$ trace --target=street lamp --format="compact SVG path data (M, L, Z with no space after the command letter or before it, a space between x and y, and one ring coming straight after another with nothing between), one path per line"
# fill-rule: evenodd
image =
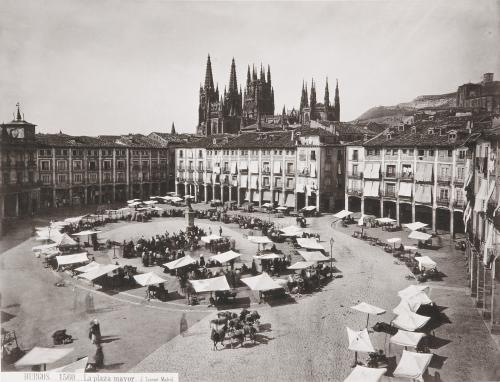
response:
M333 277L333 248L334 240L332 237L330 240L330 273L330 277Z

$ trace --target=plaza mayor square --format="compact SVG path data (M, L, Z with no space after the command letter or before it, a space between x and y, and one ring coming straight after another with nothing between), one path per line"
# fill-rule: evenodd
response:
M347 1L158 1L4 0L0 9L0 101L0 298L2 351L0 381L174 381L482 382L500 380L500 170L500 2L495 0Z

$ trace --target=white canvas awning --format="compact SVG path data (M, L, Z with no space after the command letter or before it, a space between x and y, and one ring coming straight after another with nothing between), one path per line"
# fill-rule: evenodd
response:
M286 193L285 200L285 206L288 207L294 208L295 206L295 195L292 193Z
M266 273L262 273L261 275L246 278L242 278L241 281L247 285L251 290L258 291L263 291L268 290L279 289L284 288L274 280Z
M85 373L88 361L88 357L84 357L72 363L71 363L61 367L49 370L49 372L53 373L57 372L58 373Z
M226 290L230 290L230 287L227 281L226 276L215 277L215 278L196 280L189 280L196 293L206 292L210 292Z
M248 170L248 162L245 160L241 160L239 164L239 169L242 170Z
M299 193L304 193L305 191L305 184L303 183L299 183L300 181L300 177L298 181L297 179L296 188L296 192Z
M72 352L74 348L53 348L35 347L31 350L15 363L15 367L25 366L29 366L50 364L55 362L63 358Z
M302 209L304 211L308 211L308 212L316 210L316 206L307 206Z
M259 202L260 198L259 200L259 191L257 190L253 190L251 191L252 193L252 201L255 202Z
M383 309L373 305L363 302L351 307L353 309L367 314L376 315L384 314L387 311Z
M298 251L299 254L303 257L305 261L312 262L321 262L330 261L330 259L322 254L321 252L317 251Z
M68 235L66 234L62 234L62 235L57 242L58 246L58 247L65 246L76 246L78 243Z
M371 197L379 197L379 193L380 183L379 181L365 181L364 185L363 194L364 196Z
M237 163L238 162L235 161L231 162L231 174L237 174Z
M196 263L196 260L189 255L185 255L185 256L164 264L162 265L172 270L184 267L185 266Z
M432 180L433 166L433 164L429 163L417 163L416 169L415 178L416 181L429 182Z
M262 200L265 201L271 201L271 191L267 190L264 190L262 193ZM272 205L271 206L272 208Z
M335 216L334 217L341 219L348 216L352 214L352 212L347 210L342 210L333 215Z
M431 353L423 353L411 352L403 350L402 356L399 363L393 373L394 376L397 377L406 378L423 382L424 380L423 375L428 367L431 361L433 354Z
M108 265L102 265L82 274L79 276L81 277L91 281L96 279L117 269L121 267L118 265L110 264L106 264Z
M276 174L281 174L281 164L283 164L279 161L274 161L273 164L273 173Z
M251 175L250 178L250 188L253 189L258 189L258 175Z
M432 187L433 186L429 185L416 184L415 187L415 202L428 204L432 203Z
M365 166L365 170L363 175L365 179L379 179L380 177L380 172L381 164L379 163L369 163Z
M101 231L89 230L86 230L79 232L71 234L74 236L86 236L94 234L98 234L102 232Z
M408 182L400 182L399 185L398 195L403 197L407 197L411 198L412 194L412 187L413 187L412 183Z
M310 165L310 171L309 176L314 178L315 177L317 176L316 169L316 164L315 162L311 162Z
M404 330L410 331L414 331L421 328L426 325L430 318L431 317L424 316L411 312L406 312L398 316L391 322L396 326Z
M415 223L410 223L404 224L402 225L408 228L413 231L415 231L417 230L425 227L429 225L421 222L413 222Z
M57 259L58 266L74 264L83 263L89 261L88 257L86 252L83 253L73 254L70 255L56 256L56 261Z
M74 270L78 272L87 272L93 269L98 269L96 268L100 267L100 264L94 261L93 261L88 264L77 268L75 269Z
M396 222L396 220L388 217L385 217L381 218L377 218L376 221L378 221L378 222L383 224L392 223Z
M415 259L419 264L419 269L422 270L422 268L429 269L433 269L437 267L437 266L436 262L431 259L430 257L426 256L421 256L419 257L415 257Z
M250 160L250 173L254 174L258 174L259 172L259 168L258 163L260 162L256 161L252 160L251 162Z
M272 243L272 239L271 241L267 236L249 236L247 237L250 242L257 244L268 244Z
M409 347L417 347L421 339L426 335L423 333L419 333L411 332L403 330L399 330L396 334L390 338L390 343L402 346Z
M349 344L348 349L353 351L369 353L375 351L371 342L368 332L366 328L360 331L355 331L347 327L348 339Z
M165 280L159 276L152 272L148 272L148 273L136 275L133 276L136 282L141 285L143 286L154 285L162 283L163 283L167 280Z
M269 254L265 254L258 256L253 256L254 259L261 260L273 260L278 258L282 258L284 256L282 255L281 255L273 253L267 253Z
M413 231L409 234L408 238L410 239L421 240L426 241L432 237L432 235L423 232L417 231Z
M394 244L395 243L401 241L401 238L391 238L387 239L387 242L390 243Z
M249 187L248 186L248 176L246 175L240 175L240 187L245 188Z
M387 369L385 368L374 368L357 365L352 371L348 377L343 382L379 382L384 374L386 373Z
M298 238L297 241L298 245L302 247L303 248L317 250L325 250L323 246L315 239L311 238Z
M399 291L398 292L398 296L403 299L405 299L417 294L421 292L426 292L429 288L428 286L424 285L413 285L413 284Z
M303 261L299 261L288 267L289 270L300 270L309 268L315 266L316 264L315 262Z
M221 239L222 237L218 235L213 234L211 235L201 237L201 241L208 244L209 243L213 241Z
M212 256L211 255L211 259L223 264L235 259L241 256L242 255L238 253L231 250L226 252Z
M486 179L481 178L480 181L480 186L477 194L476 195L475 199L474 212L478 212L483 210L483 203L486 199L488 191L488 183Z

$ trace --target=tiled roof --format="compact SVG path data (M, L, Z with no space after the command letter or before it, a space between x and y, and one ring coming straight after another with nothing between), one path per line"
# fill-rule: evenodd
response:
M37 134L35 140L41 146L50 147L54 146L63 147L115 147L132 148L136 147L151 148L160 148L164 147L158 142L141 134L132 134L120 136L106 135L96 137L86 136L71 136L66 134L61 133L57 134Z

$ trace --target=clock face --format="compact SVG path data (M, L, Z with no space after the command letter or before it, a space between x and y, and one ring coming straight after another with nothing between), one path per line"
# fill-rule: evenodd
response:
M22 128L10 128L8 132L9 132L9 135L13 138L24 138L24 129Z

